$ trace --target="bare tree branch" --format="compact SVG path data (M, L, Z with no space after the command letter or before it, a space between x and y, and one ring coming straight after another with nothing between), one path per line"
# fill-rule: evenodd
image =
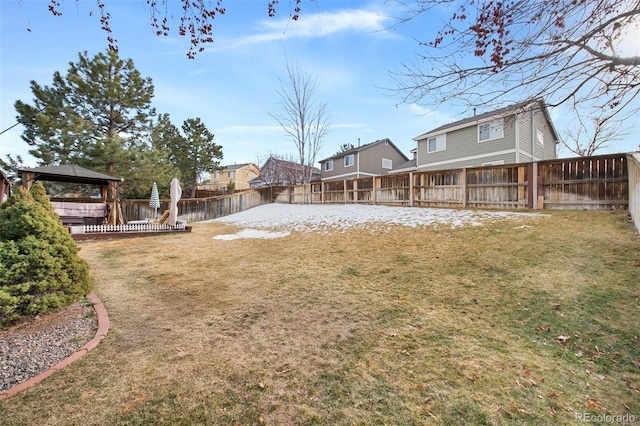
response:
M315 77L302 71L295 65L287 62L287 81L280 80L281 85L277 92L280 111L268 113L282 127L283 131L294 143L300 167L300 183L309 183L317 156L322 146L323 141L329 130L329 123L331 115L325 103L315 104L317 81Z
M640 0L515 0L499 2L486 0L459 3L453 0L416 0L410 3L398 1L406 8L406 14L398 18L398 25L434 12L435 7L451 11L440 30L431 39L417 40L421 50L414 61L391 73L396 90L402 97L403 102L427 105L431 108L444 104L463 107L467 111L474 107L501 107L509 96L520 99L543 98L551 107L567 104L586 121L591 117L598 122L604 116L615 117L621 123L640 111L640 105L636 102L640 89L640 57L621 50L619 45L625 34L640 27ZM605 134L599 126L589 126L593 130Z

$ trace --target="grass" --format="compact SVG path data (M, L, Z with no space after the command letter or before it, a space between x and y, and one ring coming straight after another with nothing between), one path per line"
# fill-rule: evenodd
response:
M482 227L395 228L383 234L360 229L338 234L299 234L275 240L211 240L214 235L234 232L234 228L220 224L194 224L193 233L147 238L82 243L81 255L91 264L97 292L108 310L112 329L97 349L32 389L0 403L3 425L41 424L147 424L294 425L375 424L411 425L428 424L575 424L576 413L640 416L640 290L640 239L623 213L579 212L552 212L549 217L526 217Z

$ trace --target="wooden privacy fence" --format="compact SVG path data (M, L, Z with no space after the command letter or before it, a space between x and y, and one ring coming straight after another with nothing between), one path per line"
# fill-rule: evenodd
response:
M266 203L317 204L348 203L359 203L435 207L510 209L582 209L594 210L629 209L640 231L640 154L613 154L609 155L463 169L421 172L346 180L332 181L287 187L270 187L255 189L218 197L180 200L178 204L178 218L183 221L190 222L212 219L238 212ZM125 221L141 220L153 217L153 210L149 206L149 200L123 200L122 205ZM169 201L163 199L158 214L169 208Z
M564 160L545 161L538 163L538 178L544 205L539 207L550 209L583 209L587 210L616 209L626 209L629 201L629 177L627 167L627 159L625 154L616 155L587 157Z
M504 209L586 209L591 210L614 209L626 209L629 202L629 177L625 153L581 158L551 160L547 161L439 171L415 172L404 174L317 183L311 185L311 197L304 202L319 203L363 203L434 207L462 207ZM289 194L296 192L295 186L286 196L276 202L297 202Z
M178 201L178 219L182 221L191 222L203 221L216 218L243 211L249 208L263 204L272 202L271 188L260 188L217 197L198 199L182 199ZM122 200L122 205L123 215L125 222L142 220L151 218L154 219L154 210L149 205L149 200ZM170 200L161 200L157 215L161 215L163 211L169 209Z

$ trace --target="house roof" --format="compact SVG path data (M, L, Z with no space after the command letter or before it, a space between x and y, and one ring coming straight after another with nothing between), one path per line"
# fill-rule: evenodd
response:
M253 163L245 163L241 164L237 164L224 166L223 165L222 170L236 170L247 166L254 165L257 169L257 167L258 166Z
M428 137L443 133L446 131L468 127L483 121L487 121L493 118L497 118L515 114L524 110L532 104L537 102L541 104L541 108L547 117L548 121L552 124L546 106L542 98L532 100L530 99L512 105L469 117L438 127L418 136L412 139L415 141L426 139ZM557 141L558 140L558 136L553 125L551 126Z
M402 153L402 151L397 148L390 139L386 138L362 145L334 155L319 161L322 163L326 161L344 157L348 155L363 151L381 143L386 143L390 145L407 160L409 159Z
M388 173L394 173L399 172L410 171L415 169L417 163L415 158L401 164L394 168Z
M121 181L124 179L114 177L75 165L61 165L57 166L46 166L31 168L18 169L17 171L35 174L35 179L49 181L93 184L104 184L110 181Z
M300 170L301 168L300 164L295 162L276 158L277 157L271 156L265 161L265 163L261 168L261 170L267 165L269 161L273 161L274 162L279 163L291 170ZM320 174L321 172L320 168L312 167L312 173L315 173Z

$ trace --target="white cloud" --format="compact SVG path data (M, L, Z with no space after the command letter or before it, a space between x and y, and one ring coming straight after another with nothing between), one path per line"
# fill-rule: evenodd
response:
M233 40L228 40L218 45L218 49L233 49L243 46L288 38L317 38L339 33L352 32L373 33L391 36L390 32L384 31L389 27L386 23L390 18L374 11L353 9L351 10L343 10L333 13L304 14L296 21L292 21L288 18L262 21L262 31L257 34L248 36Z

